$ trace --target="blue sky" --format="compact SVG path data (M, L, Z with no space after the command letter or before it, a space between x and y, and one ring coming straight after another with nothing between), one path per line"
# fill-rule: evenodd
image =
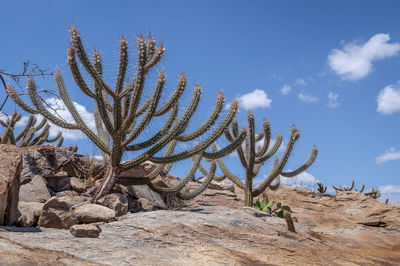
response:
M118 40L123 34L128 40L133 60L135 52L135 39L139 33L150 33L155 39L164 43L166 50L164 58L156 69L166 71L168 92L173 90L180 73L188 75L187 99L194 84L198 83L203 87L202 107L193 121L194 125L203 121L211 111L218 91L223 92L229 104L235 97L242 104L238 117L241 126L246 126L246 116L248 109L254 113L259 130L263 119L270 121L273 137L280 131L287 139L292 125L296 125L301 135L286 168L293 169L307 159L313 145L319 147L318 159L296 183L319 180L328 185L350 184L353 179L359 187L364 183L367 188L380 187L392 201L400 201L400 55L400 33L398 12L400 4L396 1L167 1L73 1L7 1L2 3L0 56L1 60L0 69L10 72L20 72L23 61L30 60L52 71L57 68L62 72L73 99L85 107L89 115L94 109L94 104L83 97L69 73L65 54L69 43L68 29L73 24L79 29L88 50L98 48L103 55L107 81L114 82L118 64ZM82 152L92 152L93 148L88 140L77 139L76 132L68 132L71 138L67 143L78 143ZM39 86L45 89L55 89L55 82L50 78L45 79L37 78ZM226 160L237 174L245 174L237 165L235 155ZM9 101L4 111L21 111ZM134 59L129 74L134 75ZM270 165L266 165L263 172L268 173ZM189 164L177 163L180 169ZM157 130L157 125L153 124L150 130ZM156 70L149 78L157 76ZM151 82L147 89L151 92Z

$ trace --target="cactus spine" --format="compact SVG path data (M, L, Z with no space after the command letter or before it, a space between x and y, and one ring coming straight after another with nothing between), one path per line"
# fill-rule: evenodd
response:
M14 132L15 128L15 124L21 119L21 115L14 112L11 117L6 120L7 121L0 120L0 125L2 125L5 129L2 136L0 138L0 144L10 144L15 145L19 147L31 146L36 145L41 145L45 143L52 143L58 141L55 146L60 147L63 142L63 138L61 132L54 137L49 139L49 132L50 126L47 122L47 119L43 118L39 124L35 126L36 122L36 118L31 113L24 128L20 132L16 137ZM34 135L38 132L37 136Z
M78 30L73 26L70 31L72 45L68 49L68 63L76 84L88 97L93 99L97 106L95 113L97 132L92 131L84 122L75 107L67 92L61 73L57 70L54 75L60 96L71 114L75 122L71 124L49 113L43 105L37 92L33 78L28 78L28 91L34 107L30 106L22 101L12 87L7 87L7 92L13 100L25 110L34 114L39 113L56 125L64 128L81 130L103 153L107 164L104 170L103 180L91 201L95 202L108 193L118 178L120 172L136 166L147 160L161 165L156 171L168 171L170 164L194 156L216 159L232 151L242 142L246 133L237 134L231 144L218 151L210 153L205 151L216 139L220 137L231 122L237 110L237 101L232 102L228 113L217 127L208 136L195 147L179 153L174 153L175 143L193 140L208 132L219 116L224 104L224 96L219 93L213 113L199 128L188 134L184 134L190 120L199 105L202 90L199 84L195 86L191 102L180 118L177 117L179 100L186 87L186 76L181 74L176 90L166 103L160 107L159 103L165 83L166 76L164 72L160 72L152 96L143 100L146 75L161 59L165 50L162 45L156 46L155 40L150 38L146 41L142 35L137 38L137 56L136 75L131 82L125 82L128 64L128 42L123 36L120 41L120 57L117 77L114 89L110 87L103 78L102 60L99 52L95 51L92 63L84 48ZM164 126L154 135L145 141L137 142L138 138L153 118L169 113ZM90 88L83 78L79 68L76 56L94 82L94 88ZM150 177L130 178L129 184L143 183L148 184L151 189L159 189L150 183ZM122 155L127 151L142 151L136 157L127 161L121 162ZM190 198L201 192L202 188L186 196L179 194L180 185L173 191L184 198ZM165 146L169 146L165 155L157 155ZM214 175L215 169L212 165L210 171L210 182ZM120 182L128 182L126 179ZM156 176L157 172L151 175Z
M272 169L267 179L261 184L257 188L253 189L253 178L257 176L262 165L277 152L282 142L282 135L278 134L273 147L269 149L271 137L270 125L268 121L263 120L263 129L260 133L256 134L253 114L249 111L248 116L248 128L244 143L244 148L241 144L236 148L240 161L245 170L245 184L240 179L240 178L231 173L221 159L218 157L217 162L224 175L221 179L226 178L230 179L239 187L245 190L245 202L246 206L253 206L253 198L258 196L265 191L268 187L272 189L277 189L280 184L279 174L285 177L294 177L307 169L316 159L318 151L316 147L313 147L312 151L307 161L296 170L289 172L282 172L285 166L295 143L298 139L300 135L295 126L292 127L291 134L286 149L281 160L275 157ZM231 131L227 130L224 132L226 137L230 142L239 136L238 124L235 118L231 125ZM216 144L212 145L213 152L216 152ZM256 145L259 141L263 143L260 146Z

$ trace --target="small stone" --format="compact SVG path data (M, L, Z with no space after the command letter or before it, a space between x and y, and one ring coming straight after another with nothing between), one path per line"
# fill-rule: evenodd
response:
M21 215L18 222L19 226L26 227L33 226L37 224L44 205L44 203L32 202L26 202L20 201L18 204L18 208L21 213Z
M90 224L78 224L71 227L70 228L70 233L75 236L78 237L82 237L97 238L99 235L101 231L101 229L97 226Z
M81 223L106 222L107 222L115 220L116 216L114 210L111 209L101 205L95 204L84 204L86 205L74 206L71 208L74 215L78 218Z
M71 190L67 190L63 191L55 193L55 196L58 198L68 196L79 196L79 193L75 191Z
M70 184L71 190L75 191L79 193L84 192L86 189L86 185L84 181L78 178L74 177L73 176L70 180Z

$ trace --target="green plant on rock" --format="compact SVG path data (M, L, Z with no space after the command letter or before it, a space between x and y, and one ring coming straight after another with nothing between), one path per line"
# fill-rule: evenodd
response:
M255 208L269 214L272 214L278 217L283 218L284 218L283 213L285 210L291 212L291 210L290 206L286 205L281 206L283 205L279 202L277 203L273 200L269 201L268 202L266 198L264 198L260 201L258 198L255 204Z
M186 76L182 74L179 79L176 90L163 106L159 104L165 82L166 75L163 71L159 73L152 95L144 99L144 90L147 74L161 59L164 53L164 49L162 45L157 46L155 40L150 37L146 40L142 35L137 38L137 53L136 76L126 82L128 63L128 42L123 36L120 41L118 72L114 89L103 78L102 60L99 52L95 51L91 62L84 48L78 31L74 26L70 29L71 45L68 49L68 63L76 84L87 96L95 101L97 107L95 111L96 133L87 126L78 112L68 94L61 73L56 70L54 77L61 98L74 119L74 123L67 122L52 114L44 107L41 101L33 78L28 78L27 89L34 106L31 107L22 100L11 86L7 86L7 94L24 110L33 114L39 113L56 125L71 130L80 130L102 151L106 164L104 171L103 180L93 196L92 203L109 193L117 180L126 184L146 184L153 190L168 193L175 193L180 198L189 199L201 193L211 181L215 172L215 162L212 163L206 182L196 190L188 194L178 192L192 177L203 157L213 160L223 156L234 150L244 139L245 131L236 135L231 144L215 152L206 152L207 148L222 135L233 119L237 110L237 101L232 103L227 114L218 125L197 146L175 154L175 147L178 142L186 142L194 140L210 131L212 126L216 123L224 105L224 96L219 94L213 111L207 120L193 132L185 133L191 118L199 105L202 90L199 84L195 86L190 104L186 108L182 116L178 119L178 109L179 101L186 86ZM167 171L172 163L186 159L194 156L193 164L186 177L176 186L168 189L156 187L150 181L160 173ZM118 178L121 172L139 165L147 160L159 165L149 176L142 177ZM163 115L168 113L165 123L158 132L146 140L141 142L141 138L147 127L152 119ZM76 56L93 81L94 88L90 87L81 74ZM136 157L122 162L122 156L131 151L139 153ZM159 153L166 147L164 155Z
M253 198L258 196L268 188L273 189L277 189L280 184L280 175L289 178L296 176L310 167L317 157L318 149L314 146L308 160L296 170L288 172L283 171L295 143L299 139L300 135L295 126L293 126L291 132L286 149L281 159L275 158L272 168L266 180L260 184L257 188L253 189L253 178L257 176L261 166L277 152L281 145L282 141L282 134L279 133L275 140L274 145L269 149L271 138L270 123L264 119L262 131L257 134L255 132L254 115L250 111L247 116L248 120L248 130L244 142L244 146L238 145L236 149L241 163L245 170L245 183L242 182L239 177L231 173L227 168L222 159L218 158L217 162L219 166L224 174L220 179L228 178L234 182L239 187L245 190L245 205L253 207ZM234 143L239 134L238 125L235 118L231 125L231 131L227 130L224 132L226 137L230 142ZM217 147L214 143L211 147L215 153ZM204 174L208 173L201 168Z
M23 147L37 145L41 145L47 143L52 143L57 141L56 146L59 147L63 144L63 137L60 131L55 137L51 138L49 136L49 131L51 126L47 123L47 119L43 118L41 122L36 125L36 119L34 115L30 115L26 124L24 128L15 136L15 126L17 122L21 120L21 114L14 113L4 121L0 119L0 125L5 128L1 137L0 138L0 144L10 144L15 145L19 147Z
M333 185L331 186L335 189L336 193L338 193L344 191L352 191L354 188L354 191L362 193L364 191L365 187L364 183L359 191L354 187L355 185L355 183L353 179L351 186L350 187L346 186L339 185L341 186L337 187Z

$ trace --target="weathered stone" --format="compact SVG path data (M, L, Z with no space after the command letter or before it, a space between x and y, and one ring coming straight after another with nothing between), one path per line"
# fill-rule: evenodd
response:
M18 208L19 194L21 173L22 161L21 157L16 146L10 145L0 145L0 213L0 225L11 225L17 222L20 215Z
M75 177L72 177L70 180L71 191L72 190L73 190L79 193L84 192L86 190L86 186L85 181Z
M31 226L35 226L38 222L44 203L34 202L26 202L20 201L18 204L18 208L21 213L18 223L19 226L27 227Z
M228 190L232 192L236 191L235 190L234 186L235 186L233 182L229 180L225 179L221 181L218 181L212 180L209 186L208 185L208 189L219 190ZM203 183L205 179L205 178L201 178L196 182Z
M109 208L115 211L118 217L119 216L125 215L128 211L128 198L126 195L118 193L112 193L114 194L109 194L100 199L97 203Z
M107 222L115 220L116 216L115 212L111 209L101 205L95 204L84 204L86 205L75 206L71 208L71 209L74 214L79 220L82 223Z
M132 197L136 199L145 198L149 200L154 206L160 209L166 209L167 207L161 195L149 189L150 188L146 185L131 185L127 187L128 191L128 192Z
M78 224L71 227L70 228L70 233L75 236L78 237L85 237L94 238L98 237L101 231L101 229L97 226L90 224Z
M42 212L39 219L38 225L41 227L57 228L68 229L73 225L78 223L79 221L78 217L76 216L74 212L70 211L71 207L80 203L90 200L87 198L76 196L66 196L58 198L54 197L49 200L44 204Z
M50 199L52 197L51 196L47 187L45 181L43 177L39 175L35 175L31 181L31 182L25 184L20 187L19 197L20 201L29 202L36 202L43 203Z
M156 208L152 202L146 198L140 198L137 200L138 204L138 208L141 210L147 210L145 211L155 210Z
M54 196L60 198L58 197L71 196L79 196L79 193L75 191L71 190L64 190L66 191L56 192Z
M51 190L55 192L59 192L67 190L71 190L71 176L68 176L68 173L65 171L60 171L53 175L46 178L47 184L47 185Z

